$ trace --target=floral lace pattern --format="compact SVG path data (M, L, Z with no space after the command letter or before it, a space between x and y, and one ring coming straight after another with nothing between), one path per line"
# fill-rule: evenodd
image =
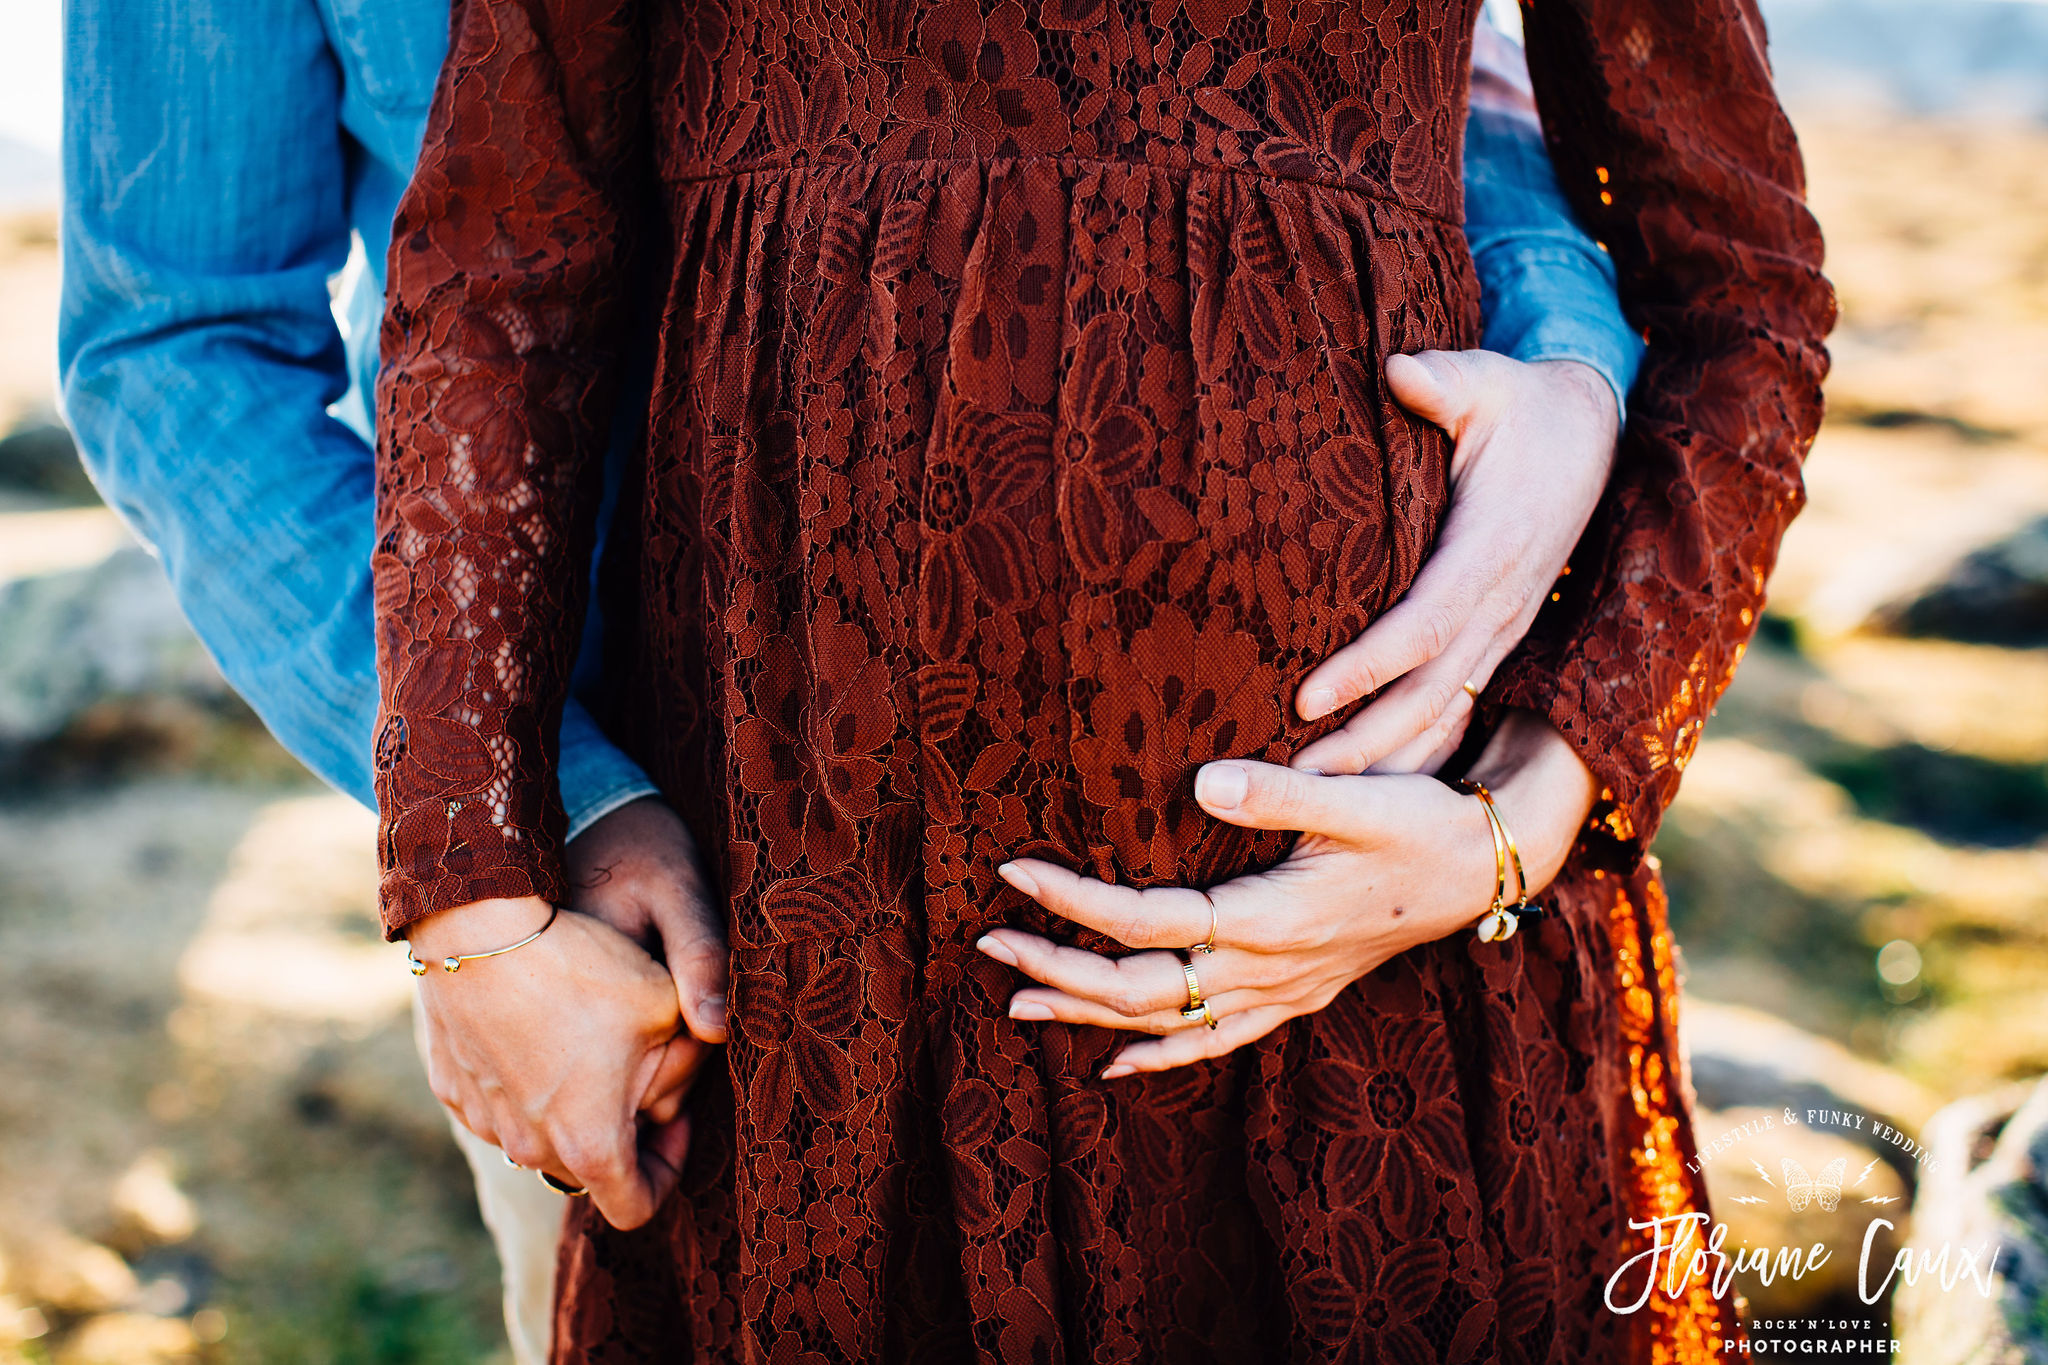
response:
M1645 850L1754 629L1782 533L1805 500L1799 468L1819 426L1835 297L1820 271L1820 230L1803 203L1804 174L1794 133L1772 95L1762 21L1751 0L1686 6L1576 1L1527 5L1529 57L1553 161L1581 219L1613 252L1627 309L1649 342L1608 490L1559 589L1559 599L1488 688L1487 701L1543 711L1606 783L1601 862L1626 870Z
M1472 344L1478 292L1456 222L1471 0L800 0L787 4L467 0L393 246L380 411L378 598L385 709L377 746L387 926L490 895L562 894L549 749L575 639L598 463L637 306L658 298L657 369L643 461L606 546L609 725L696 829L727 898L734 970L728 1066L699 1085L685 1187L648 1228L622 1235L579 1209L563 1248L559 1361L1575 1360L1711 1355L1701 1302L1620 1318L1599 1307L1600 1285L1633 1247L1627 1219L1697 1206L1655 872L1603 873L1590 839L1557 886L1562 913L1504 947L1455 938L1408 952L1311 1015L1218 1062L1104 1085L1111 1032L1006 1019L1012 975L971 948L997 922L1063 932L993 875L1024 852L1135 884L1205 883L1278 860L1288 839L1211 822L1192 801L1192 772L1214 756L1283 757L1319 733L1285 703L1301 676L1406 590L1448 505L1446 441L1392 403L1379 372L1390 352ZM1536 642L1489 697L1545 707L1614 790L1613 822L1640 842L1750 625L1812 423L1826 302L1792 148L1741 4L1584 3L1531 9L1532 57L1568 175L1628 196L1603 221L1658 350L1617 493Z

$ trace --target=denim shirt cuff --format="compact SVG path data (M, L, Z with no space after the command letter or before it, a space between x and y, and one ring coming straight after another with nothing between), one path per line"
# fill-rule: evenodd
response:
M1616 396L1618 416L1626 422L1626 398L1642 361L1645 345L1624 316L1617 297L1614 263L1576 221L1554 175L1536 122L1475 107L1468 121L1466 150L1467 234L1482 292L1485 348L1527 362L1567 359L1584 363L1603 376Z
M637 799L661 794L637 765L605 738L584 708L573 701L565 707L560 731L558 784L569 822L565 842L574 840L604 816Z
M1528 363L1551 360L1575 360L1597 371L1614 391L1619 418L1626 423L1626 398L1641 363L1644 349L1641 339L1630 329L1615 302L1610 277L1577 241L1548 239L1532 232L1504 236L1485 245L1474 257L1488 306L1482 342L1483 347Z

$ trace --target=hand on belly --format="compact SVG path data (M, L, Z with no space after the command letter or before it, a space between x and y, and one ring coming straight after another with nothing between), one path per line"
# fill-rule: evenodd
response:
M1405 407L1445 429L1457 443L1452 462L1452 503L1434 549L1403 599L1303 680L1295 695L1298 712L1311 721L1373 692L1380 695L1339 728L1302 750L1292 766L1328 773L1435 771L1458 746L1477 695L1530 628L1587 524L1608 479L1618 435L1614 392L1595 370L1571 360L1526 364L1492 352L1466 351L1390 357L1386 369L1390 390Z
M1197 798L1213 817L1246 827L1303 831L1290 855L1275 867L1207 889L1120 887L1032 858L1002 865L1004 880L1056 914L1110 936L1136 951L1116 958L1058 944L1018 929L995 929L978 941L981 951L1043 984L1019 990L1010 1003L1011 1018L1087 1024L1164 1035L1124 1047L1102 1074L1106 1080L1222 1055L1330 1002L1339 992L1402 951L1469 928L1487 912L1495 889L1495 844L1480 800L1421 775L1322 776L1244 759L1206 764L1197 780ZM1556 875L1593 803L1596 783L1569 745L1540 716L1512 712L1475 766L1519 844L1530 888L1541 889ZM1213 940L1213 952L1178 952ZM1208 1013L1191 1010L1197 988Z

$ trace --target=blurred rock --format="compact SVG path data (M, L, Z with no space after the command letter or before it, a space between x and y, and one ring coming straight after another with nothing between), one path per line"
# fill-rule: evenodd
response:
M47 494L75 503L98 503L98 493L81 463L69 431L55 419L33 419L17 426L0 441L0 487Z
M143 1252L133 1260L132 1267L140 1286L137 1295L124 1306L131 1311L139 1311L159 1316L183 1316L213 1295L219 1276L211 1257L187 1242L174 1246L159 1246Z
M92 567L117 550L137 543L113 511L105 507L51 507L48 500L35 495L17 497L0 490L0 585L21 579Z
M1911 598L1879 608L1872 623L1895 634L2017 647L2048 646L2048 518L2039 518L2000 541L1966 556L1940 582Z
M22 1258L25 1280L21 1287L29 1297L66 1314L89 1314L109 1311L127 1302L139 1287L135 1276L124 1260L108 1248L60 1231L43 1236Z
M0 1294L0 1347L12 1347L44 1337L49 1329L48 1320L38 1307L24 1304L10 1296Z
M117 1181L111 1194L111 1208L127 1233L140 1235L142 1240L164 1243L180 1242L192 1236L197 1227L197 1213L190 1199L177 1187L164 1152L153 1150L144 1153Z
M93 1318L74 1331L54 1355L56 1365L170 1365L195 1358L199 1345L189 1325L184 1321L123 1312Z
M90 568L23 579L0 586L0 756L55 737L89 708L112 699L140 697L173 698L215 705L230 697L225 682L185 622L162 571L153 558L138 548L125 548Z
M1744 1109L1808 1111L1830 1109L1865 1115L1909 1133L1917 1133L1939 1106L1935 1097L1914 1082L1835 1043L1762 1012L1692 997L1685 1002L1681 1016L1694 1086L1701 1109L1720 1112ZM1910 1156L1887 1143L1870 1143L1870 1154L1881 1156L1905 1184L1908 1195L1917 1176ZM1703 1141L1713 1135L1703 1121L1696 1126Z
M1988 1297L1970 1279L1958 1279L1946 1290L1935 1275L1895 1288L1894 1317L1903 1360L1919 1365L2041 1365L2048 1360L2048 1081L2036 1081L1956 1102L1939 1112L1925 1130L1932 1161L1914 1208L1913 1246L1933 1253L1947 1244L1952 1265L1960 1248L1981 1248L1980 1266L1998 1249Z
M1818 1242L1830 1252L1823 1265L1796 1278L1776 1275L1768 1285L1752 1272L1736 1277L1755 1318L1804 1314L1830 1302L1853 1302L1857 1287L1858 1256L1867 1227L1875 1217L1903 1225L1907 1191L1901 1175L1875 1160L1879 1145L1851 1132L1782 1123L1782 1107L1697 1113L1695 1127L1702 1140L1771 1119L1772 1126L1708 1160L1705 1167L1715 1218L1730 1229L1723 1249L1731 1255L1741 1248L1806 1249ZM1822 1176L1836 1160L1843 1162L1840 1192L1832 1211L1812 1197L1796 1211L1787 1197L1784 1161L1796 1162L1808 1177ZM1880 1229L1871 1251L1873 1264L1888 1264L1897 1247L1896 1239Z

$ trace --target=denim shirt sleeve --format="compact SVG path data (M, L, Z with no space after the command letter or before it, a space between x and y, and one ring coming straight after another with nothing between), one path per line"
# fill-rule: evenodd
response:
M1626 398L1642 359L1643 343L1620 310L1614 266L1605 251L1578 226L1556 180L1537 120L1517 112L1475 104L1468 118L1465 147L1466 233L1481 285L1484 320L1483 347L1528 362L1563 359L1580 361L1601 374L1613 388L1621 418L1626 420Z
M161 559L187 617L228 678L287 747L323 778L367 806L374 803L370 758L378 695L372 632L373 453L359 435L327 412L350 387L327 284L350 250L348 146L340 124L342 80L317 8L300 0L180 0L173 4L73 0L65 6L63 275L59 359L66 414L100 492ZM563 718L559 778L574 836L602 814L655 789L573 702Z

